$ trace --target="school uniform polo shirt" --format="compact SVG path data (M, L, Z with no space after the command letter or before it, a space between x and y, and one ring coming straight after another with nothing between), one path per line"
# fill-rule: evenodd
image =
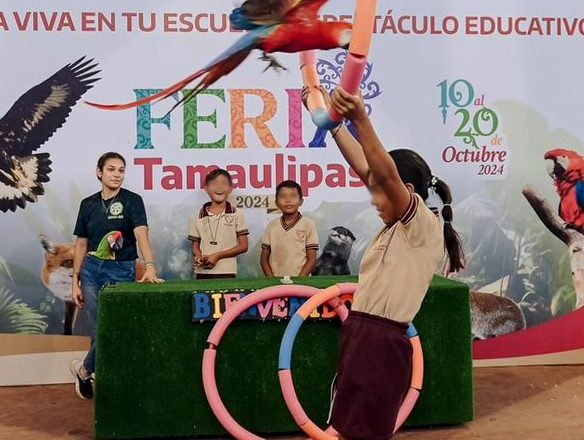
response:
M419 310L428 288L445 255L443 232L439 219L425 204L419 195L413 193L410 203L402 218L393 225L382 230L366 251L361 263L359 277L359 288L354 299L352 310L379 316L403 323L410 323Z
M297 217L291 224L285 225L283 217L274 220L269 223L262 239L262 249L270 249L270 254L269 263L275 276L298 276L307 260L307 250L318 250L319 246L319 240L316 227L313 221L299 213Z
M191 220L188 238L189 240L199 242L203 255L210 255L233 248L238 245L238 237L248 235L249 231L246 224L243 212L237 209L228 202L225 211L218 215L214 214L210 212L211 202L207 202ZM195 267L195 273L200 274L237 274L237 264L236 257L221 259L214 268L209 270L202 267Z

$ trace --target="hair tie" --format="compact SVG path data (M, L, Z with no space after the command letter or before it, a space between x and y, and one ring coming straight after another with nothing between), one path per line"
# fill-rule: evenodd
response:
M450 208L452 210L451 204L449 203L445 203L447 204L443 204L443 208L441 209L445 210L443 209L447 207ZM444 225L445 224L451 224L452 222L452 220L447 220L443 218ZM444 215L443 216L444 218Z
M437 176L433 175L432 176L430 182L430 187L435 189L438 182L439 178Z
M342 128L343 124L342 123L337 126L337 127L330 130L333 140L338 133L341 128Z

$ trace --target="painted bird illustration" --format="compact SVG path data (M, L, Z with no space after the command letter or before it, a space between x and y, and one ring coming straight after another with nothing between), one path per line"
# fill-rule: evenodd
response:
M555 149L545 153L544 157L546 161L548 173L553 179L557 192L560 197L560 201L558 213L567 226L584 233L584 157L571 150L563 149Z
M170 97L194 81L200 78L200 82L172 107L169 113L182 103L186 102L238 67L249 55L255 49L261 50L263 54L260 59L269 62L267 69L271 67L277 70L283 68L270 54L278 52L293 53L316 49L326 50L349 46L351 38L351 24L343 22L324 22L317 19L317 14L328 0L247 0L242 6L233 10L230 16L230 20L234 28L247 31L239 40L203 68L175 84L158 93L132 103L107 105L88 102L88 104L98 108L110 110L123 110L158 101Z
M96 251L89 252L88 254L104 260L115 260L116 256L115 252L120 250L123 246L123 237L121 231L111 231L105 235L100 242Z
M48 182L51 162L48 153L32 154L47 141L65 122L73 107L80 98L99 78L94 77L99 71L94 70L98 63L82 58L75 62L67 65L43 82L30 89L17 100L0 121L0 212L15 211L18 207L24 208L27 201L36 203L38 196L44 194L43 183Z
M353 244L356 239L353 233L348 229L342 226L338 226L331 229L327 242L320 257L318 258L316 266L312 275L350 275L350 269L348 264Z

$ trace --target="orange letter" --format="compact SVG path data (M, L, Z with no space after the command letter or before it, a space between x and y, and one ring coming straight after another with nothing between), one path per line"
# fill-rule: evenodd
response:
M259 138L263 146L269 148L280 148L280 146L267 126L266 122L272 119L275 115L277 111L277 103L276 99L272 93L266 90L260 89L234 89L229 91L231 95L231 112L232 136L230 148L248 148L245 139L245 124L251 124ZM245 95L254 95L260 97L263 102L264 106L263 112L258 116L254 117L245 117Z

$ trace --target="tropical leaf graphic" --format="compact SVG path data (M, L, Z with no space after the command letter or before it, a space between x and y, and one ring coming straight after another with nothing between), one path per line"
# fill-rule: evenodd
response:
M561 316L570 312L573 311L576 305L576 292L573 286L566 285L560 288L555 294L552 299L551 306L551 311L554 317Z
M4 288L0 288L0 333L16 333L39 334L43 334L47 327L44 316L38 313L20 300L11 295L8 290Z

